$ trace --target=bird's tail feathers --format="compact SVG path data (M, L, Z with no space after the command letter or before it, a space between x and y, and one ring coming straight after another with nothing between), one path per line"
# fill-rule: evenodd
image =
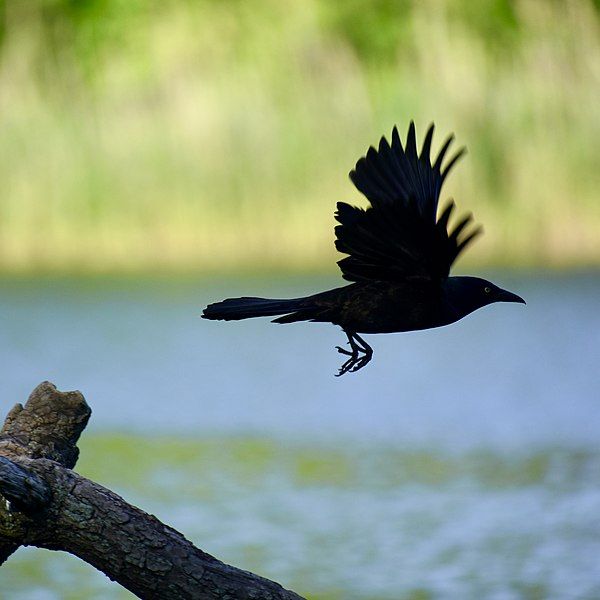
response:
M257 317L283 315L302 310L302 305L304 298L290 299L271 299L252 297L241 297L239 298L232 298L208 305L203 312L202 317L211 320L236 320Z

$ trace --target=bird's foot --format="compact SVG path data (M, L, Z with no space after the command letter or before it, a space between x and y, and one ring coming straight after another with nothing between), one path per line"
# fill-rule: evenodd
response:
M336 378L352 370L359 360L359 347L354 343L352 339L348 336L352 348L352 352L340 346L336 346L337 351L340 353L350 357L347 361L345 361L339 369Z
M352 355L351 351L348 353L344 352L341 354L349 354L350 357L338 370L336 377L340 377L349 371L351 371L353 366L357 363L357 357Z
M372 357L372 350L370 353L366 353L355 361L355 363L350 370L352 371L350 372L355 372L361 369L367 365L370 361Z
M337 374L334 376L338 377L348 372L352 372L354 370L353 367L357 364L358 360L358 356L352 355L350 352L350 358L345 362L342 365L339 369Z
M357 353L355 354L347 352L343 352L351 357L345 362L340 367L336 376L337 377L349 372L355 372L361 369L369 363L372 357L372 353L363 354L361 355Z
M339 353L349 356L349 359L342 364L337 373L336 378L349 372L355 372L361 369L369 363L373 354L372 348L356 334L352 334L347 331L348 341L351 347L351 351L345 349L339 346L335 346Z

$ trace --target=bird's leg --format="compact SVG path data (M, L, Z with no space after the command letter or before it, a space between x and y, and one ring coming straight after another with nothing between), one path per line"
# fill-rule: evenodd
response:
M354 333L353 335L354 339L359 345L359 350L364 354L356 361L356 365L353 366L351 370L352 372L356 372L368 364L372 358L373 354L373 349L367 344L365 340L361 338L358 334Z
M349 351L339 346L335 347L339 352L350 357L340 368L338 374L335 376L340 376L350 371L354 372L365 366L371 359L373 352L371 347L357 334L343 329L347 336L351 351Z
M360 351L359 347L354 340L354 334L344 329L343 330L346 335L348 339L348 343L351 347L353 351L348 351L340 346L336 346L337 351L348 356L356 356Z

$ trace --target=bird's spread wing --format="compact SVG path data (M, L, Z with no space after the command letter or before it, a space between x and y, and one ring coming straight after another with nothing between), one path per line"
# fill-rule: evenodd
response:
M441 279L448 276L452 263L466 246L481 230L469 227L472 217L465 216L448 232L448 223L455 204L450 201L436 220L439 197L442 185L449 171L464 152L464 147L443 165L444 159L453 139L452 135L446 139L433 165L430 156L434 125L429 127L419 155L417 151L414 123L410 122L405 148L401 143L397 128L393 128L391 145L382 137L378 149L371 147L365 156L358 161L350 177L357 189L365 195L372 205L365 210L339 201L335 218L341 224L335 227L336 248L341 252L349 255L338 262L345 279L352 281L376 280L395 281L411 278Z

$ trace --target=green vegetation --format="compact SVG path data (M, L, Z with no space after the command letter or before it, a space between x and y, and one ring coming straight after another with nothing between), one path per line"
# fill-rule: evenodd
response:
M421 133L431 119L438 125L438 142L452 130L470 151L445 190L486 225L486 234L468 260L507 265L550 265L597 264L600 260L600 102L600 11L592 1L500 0L374 1L309 0L305 2L185 0L3 0L0 33L0 269L7 271L117 271L279 269L332 269L333 212L336 200L361 201L345 176L359 155L397 122L403 132L412 117Z

